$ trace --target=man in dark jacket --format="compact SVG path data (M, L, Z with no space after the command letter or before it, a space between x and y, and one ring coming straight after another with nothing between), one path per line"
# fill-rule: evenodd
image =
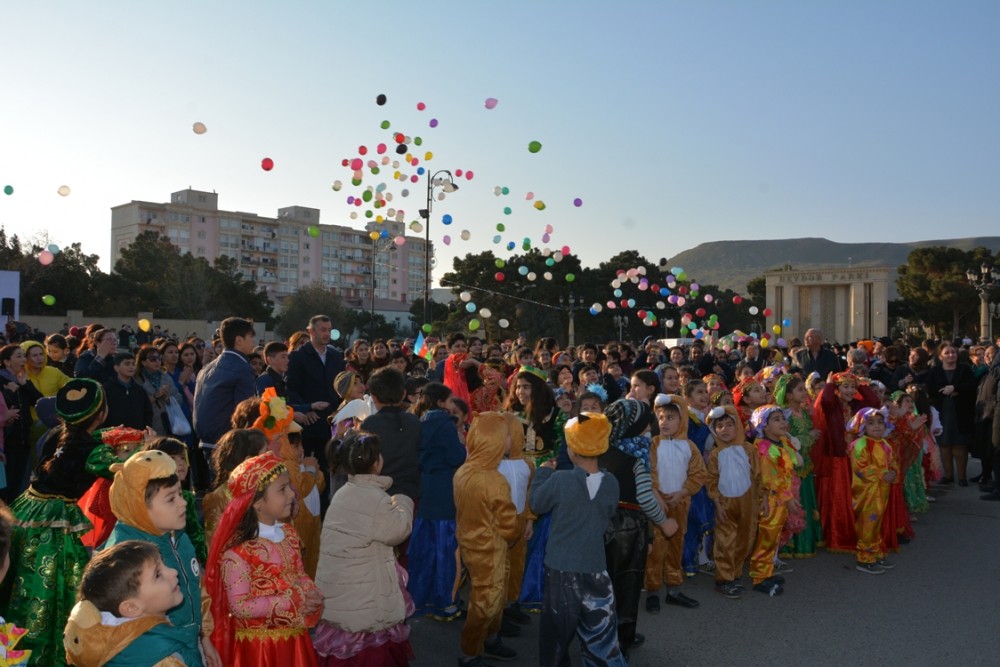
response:
M133 380L136 370L135 356L129 352L121 352L114 355L113 366L116 377L103 384L108 408L108 413L103 427L113 427L123 425L135 429L142 430L152 425L153 414L152 405L145 389Z
M832 350L822 347L822 331L812 328L807 331L804 338L805 349L799 351L796 356L796 363L802 370L803 376L807 377L813 372L818 372L821 378L826 379L830 373L836 373L842 370L841 362Z
M223 320L220 329L224 349L222 354L204 367L198 374L194 396L193 427L199 439L199 445L209 457L217 442L230 428L230 420L237 403L255 395L255 376L247 357L254 350L255 338L253 323L246 319L233 317Z
M287 398L290 405L312 405L316 403L327 403L326 408L310 411L310 422L303 427L302 440L306 455L317 457L322 469L326 470L325 446L330 437L330 428L326 417L335 412L341 401L334 388L334 380L339 373L345 370L344 355L330 344L332 326L330 318L324 315L317 315L311 318L307 330L311 341L290 354L286 378Z

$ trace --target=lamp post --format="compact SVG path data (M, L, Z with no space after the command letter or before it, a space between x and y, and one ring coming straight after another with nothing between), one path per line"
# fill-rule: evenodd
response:
M370 330L369 335L372 342L375 338L375 315L376 295L377 281L376 276L377 256L380 251L385 250L391 250L395 248L394 242L392 236L384 236L378 235L372 237L372 253L371 272L372 276L371 291L371 298L370 302L371 308ZM374 231L370 229L370 233Z
M435 187L441 187L443 193L451 193L459 189L452 173L448 170L440 170L432 174L428 169L426 207L418 212L425 220L425 260L424 264L425 274L424 297L424 324L429 323L430 319L431 267L430 258L430 218L433 202L433 191Z
M627 324L627 317L622 315L614 315L613 320L618 329L618 340L620 343L623 339L623 335L622 331L623 327Z
M984 263L983 262L978 273L973 269L967 269L966 276L969 283L977 292L980 298L980 340L991 341L991 329L990 290L1000 287L1000 272Z
M571 347L575 346L575 308L578 301L574 295L570 294L565 302L561 294L559 297L560 306L566 307L568 314L568 346Z

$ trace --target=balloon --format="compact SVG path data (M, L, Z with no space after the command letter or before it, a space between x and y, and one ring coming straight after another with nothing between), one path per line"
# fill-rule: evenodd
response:
M466 291L462 291L459 296L461 301L467 303L471 300L472 296L470 292Z
M561 250L562 255L565 256L570 254L570 248L568 245L564 245Z
M61 185L57 190L58 194L63 197L69 196L71 192L70 187L65 185Z
M388 129L392 126L389 120L384 120L380 123L380 127L383 129Z
M309 226L307 231L308 231L309 236L315 238L320 236L320 229L316 226Z
M138 321L138 325L141 331L147 332L151 329L151 324L149 320L144 318Z
M432 331L432 327L430 323L426 323L422 325L422 331L426 333L430 333Z
M534 141L529 142L528 147L529 152L533 153L537 153L542 149L542 144L536 140L532 140Z
M740 295L735 295L732 300L735 305L737 305L741 304L743 299Z
M387 101L387 96L384 94L379 94L376 98L376 104L380 106L385 105Z
M486 98L484 105L486 109L491 110L495 108L498 104L498 100L494 98Z
M453 219L451 215L450 214L446 214L442 216L442 223L446 225L450 225L452 223Z
M529 272L526 277L529 281L535 281L537 277L536 273L532 272Z
M695 312L696 316L701 317L705 317L707 311L703 308L698 308Z
M274 161L268 157L264 157L261 162L261 168L265 171L271 171L274 166Z
M477 307L475 303L470 301L466 304L466 308L467 312L471 313L476 311Z
M446 246L450 245L451 241L451 239L450 235L444 235L442 239L442 241Z
M529 192L526 193L525 198L525 199L530 201L531 200L534 198L534 193L529 191Z
M749 309L749 314L754 316L758 314L759 310L756 306L751 306Z
M416 106L417 110L422 111L426 109L426 104L422 102L418 102Z
M340 339L341 335L341 332L337 329L332 329L331 332L331 340L335 341Z
M207 128L205 124L201 122L195 122L192 127L193 132L198 135L203 134L207 132Z
M505 225L502 223L498 223L496 226L496 231L500 232L504 232L505 230Z
M398 248L405 244L405 236L401 235L394 238L394 242Z
M486 308L482 308L479 313L481 317L485 319L489 319L492 315L492 313L490 309Z
M600 303L595 302L592 306L591 309L597 311L598 313L602 311L602 307Z
M341 190L342 186L342 182L339 180L335 180L332 186L333 191L337 191Z
M552 280L553 276L551 272L547 271L543 273L543 278L548 281Z
M573 273L569 273L565 276L565 280L568 282L572 282L575 280L575 276Z
M460 238L464 241L470 240L471 234L469 230L462 230L460 234Z
M380 235L379 236L379 232L375 231L371 231L369 234L369 238L374 241L378 239Z
M782 320L782 326L786 327L790 327L792 324L791 320L788 318L786 318Z
M706 303L712 303L714 299L714 297L710 294L704 295L704 299Z
M363 156L367 154L367 147L363 145L361 145L360 147L359 145L358 153Z
M533 207L540 211L545 210L546 206L544 202L540 200L536 200Z
M506 264L505 260L497 258L495 262L495 266L500 269L504 268Z
M780 325L775 325L772 327L772 331L776 334L780 334L782 329Z
M498 321L498 326L501 328L506 328L510 325L507 319L501 319L499 320Z
M504 281L506 275L502 272L497 272L495 275L495 280L500 281Z
M762 348L766 348L769 346L769 342L766 338L759 340L760 347Z
M4 188L4 194L8 195L12 195L14 191L14 188L10 185L6 185Z
M528 267L526 266L520 266L518 269L518 273L522 276L526 276L529 271Z
M784 338L780 338L776 341L778 346L783 348L787 347L787 342Z
M54 255L58 254L60 251L59 247L56 244L52 243L53 244L49 244L47 249Z
M573 205L576 207L581 207L584 201L580 198L575 198L573 201Z
M43 303L48 306L52 306L56 303L56 299L53 295L47 294L42 297Z
M54 261L54 256L52 252L46 249L40 252L38 256L38 260L41 265L46 266L50 265Z
M772 314L772 312L770 308L765 308L762 314L766 317L770 317Z
M431 119L429 122L429 126L432 128L436 128L439 124L437 119Z

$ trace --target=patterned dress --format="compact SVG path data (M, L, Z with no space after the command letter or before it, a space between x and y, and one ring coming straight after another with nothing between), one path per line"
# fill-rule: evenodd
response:
M789 417L789 434L799 439L802 464L795 467L795 474L800 478L799 500L805 515L805 527L799 532L793 535L781 555L797 558L809 558L815 556L817 548L823 546L822 530L816 495L816 491L811 452L815 439L811 432L813 428L811 416L805 409L798 414L792 411Z
M318 590L315 584L304 572L300 540L291 525L281 525L285 538L276 542L263 536L247 541L223 553L221 568L229 609L235 628L232 666L273 667L292 665L310 667L317 665L317 658L307 629L318 621L320 612L307 617L302 609L308 590Z

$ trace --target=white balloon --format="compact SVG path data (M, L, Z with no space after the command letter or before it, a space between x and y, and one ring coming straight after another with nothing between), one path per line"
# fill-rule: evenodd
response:
M506 329L509 325L509 323L507 319L500 319L498 322L498 327Z
M485 319L489 319L492 315L492 312L487 308L482 308L479 313L481 317Z
M471 299L471 293L467 291L462 291L459 296L462 301L468 303Z

